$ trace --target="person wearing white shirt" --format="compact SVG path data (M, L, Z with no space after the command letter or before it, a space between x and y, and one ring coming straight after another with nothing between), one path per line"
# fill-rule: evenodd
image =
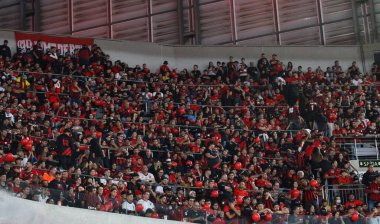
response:
M152 183L150 184L156 183L155 178L153 174L148 172L148 167L145 165L144 165L141 172L138 172L139 177L141 181L145 183L145 182Z
M11 109L9 108L7 108L5 112L5 118L7 118L11 121L12 125L15 121L14 115L11 113Z
M123 212L125 212L127 214L134 214L135 212L135 205L133 201L133 196L132 192L131 192L127 193L127 195L126 199L122 204L122 208Z
M169 178L168 175L165 175L162 180L163 181L156 186L155 192L159 194L164 194L164 187L168 186L169 182Z
M144 192L143 194L143 198L138 201L137 204L142 204L143 206L143 211L144 213L149 209L155 210L155 205L149 200L150 194L149 192Z

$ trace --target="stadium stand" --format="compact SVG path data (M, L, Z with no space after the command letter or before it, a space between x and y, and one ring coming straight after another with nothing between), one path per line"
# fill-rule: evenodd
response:
M38 44L26 52L11 54L5 43L0 47L2 58L0 62L0 128L0 187L18 197L39 202L102 211L198 223L249 223L253 222L309 223L359 223L380 214L380 175L370 165L361 180L349 161L354 157L379 156L377 145L366 143L364 139L373 138L379 133L380 104L378 79L380 71L375 65L370 74L362 74L354 61L349 68L342 68L336 60L327 69L294 67L292 62L282 62L275 53L269 59L262 54L257 63L246 62L244 58L236 60L232 56L225 62L210 62L208 68L198 68L195 64L192 71L171 69L169 61L163 61L159 72L150 71L148 64L132 67L121 61L111 61L98 45L93 45L91 49L85 46L74 54L60 55L54 48L44 49Z

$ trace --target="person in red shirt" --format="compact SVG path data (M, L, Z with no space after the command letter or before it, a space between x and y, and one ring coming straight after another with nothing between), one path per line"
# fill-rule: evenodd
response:
M28 161L26 164L26 165L25 169L22 170L20 174L20 179L27 182L27 183L31 183L30 182L34 176L38 175L36 170L32 168L34 167L33 166L32 163Z
M345 204L345 208L348 209L350 205L351 206L356 207L359 205L363 205L363 202L361 200L355 199L355 195L354 194L350 194L349 197L348 201Z
M338 178L341 172L339 168L338 169L338 165L337 161L335 161L332 163L332 167L324 176L324 178L328 180L329 184L337 184L338 182Z
M367 191L368 194L369 192L369 200L368 205L369 203L369 208L370 212L375 205L376 204L380 203L380 174L378 174L373 182L371 182Z
M337 180L337 184L344 185L351 184L353 182L351 177L349 176L347 171L343 170L339 176L338 176Z
M243 181L242 180L239 184L238 188L235 189L234 194L236 197L237 198L242 198L246 196L249 196L249 194L246 189L245 182Z
M170 72L170 68L168 66L168 61L164 61L163 65L160 66L160 71L162 75L164 75L168 72Z

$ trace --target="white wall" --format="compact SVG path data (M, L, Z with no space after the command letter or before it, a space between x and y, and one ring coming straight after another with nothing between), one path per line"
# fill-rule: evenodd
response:
M278 55L280 60L286 63L291 60L295 68L301 64L305 70L309 66L315 69L319 66L324 69L329 66L332 66L335 60L339 60L345 70L351 65L352 61L357 61L362 71L363 71L360 54L360 50L359 46L267 46L263 47L237 46L171 46L142 42L120 41L99 39L95 39L95 43L99 45L106 53L110 55L113 61L120 60L133 67L137 64L147 63L153 72L157 71L159 67L165 60L169 61L169 67L181 69L186 68L191 69L194 64L198 65L200 69L206 68L209 61L217 62L215 61L228 61L229 56L234 56L235 60L240 60L241 57L245 57L247 62L253 61L256 63L259 58L261 53L265 53L269 58L274 52ZM13 53L16 49L14 33L10 31L0 31L0 41L7 38ZM376 49L380 50L380 44L375 47L372 45L365 46L367 69L373 61L372 49Z
M97 211L52 205L21 199L11 196L0 190L0 223L9 224L28 224L32 223L45 224L85 224L89 223L94 224L101 224L110 223L114 224L119 223L148 224L175 224L180 222L171 221L160 219L145 218L141 217L110 213Z
M110 55L112 61L120 60L126 63L131 67L133 67L138 64L141 65L145 62L149 68L153 68L157 69L163 62L163 58L167 58L162 54L164 54L163 50L164 47L156 44L150 43L137 42L125 41L114 41L108 40L96 39L95 42L97 45L101 47L106 54ZM170 53L165 53L165 54L170 55Z
M228 61L229 56L233 56L235 60L240 61L241 56L242 57L246 58L246 62L254 61L256 63L262 53L266 54L267 58L270 58L273 53L276 53L281 61L286 64L290 61L292 61L295 69L300 65L301 65L305 71L308 67L317 68L319 65L324 70L329 66L333 65L335 60L339 60L343 68L347 68L351 65L352 61L357 61L361 67L360 48L357 46L331 47L329 46L325 47L315 46L286 46L264 47L247 47L241 46L237 47L223 46L218 47L175 47L175 55L177 59L177 67L188 67L194 64L198 64L201 69L207 66L209 61L213 61L215 63L217 61Z
M16 52L16 45L15 36L14 32L10 31L4 31L0 30L0 45L2 45L4 40L8 40L8 45L11 49L12 55Z
M372 65L374 62L374 53L376 52L380 52L380 43L374 43L376 44L371 44L363 45L364 57L367 70L369 72L372 67Z

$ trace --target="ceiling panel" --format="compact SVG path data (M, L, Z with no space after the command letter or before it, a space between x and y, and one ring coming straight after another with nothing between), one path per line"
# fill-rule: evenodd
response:
M168 11L176 11L177 9L177 0L151 0L152 2L152 10L153 14L160 13Z
M374 0L374 8L375 14L376 26L378 34L377 34L380 38L380 0Z
M78 31L73 33L73 36L87 37L102 38L108 38L109 36L109 30L108 26L104 26L95 28L89 29L87 29L82 31Z
M13 3L15 3L15 1L9 0L1 0L0 3L0 27L6 29L20 29L20 9L19 5L15 5L10 7L3 8L1 7L7 6Z
M242 39L246 39L252 37L265 34L270 34L275 31L274 24L273 13L272 0L253 1L249 0L235 0L236 9L236 13L237 37L238 40Z
M229 1L221 1L200 6L200 23L201 35L200 33L202 44L218 44L232 41L232 31L230 9Z
M344 21L336 23L325 25L325 28L326 44L331 45L338 45L355 44L355 38L354 29L353 25L351 21Z
M127 0L129 1L121 0L112 0L112 14L113 16L112 21L115 22L136 18L149 15L148 14L148 0Z
M82 30L88 28L104 25L108 24L108 15L107 17L108 11L107 0L93 0L89 1L83 0L73 0L73 13L74 31Z
M281 38L281 44L286 45L320 45L321 41L320 40L320 36L319 27L313 27L309 28L282 33L280 36Z
M315 0L294 0L290 1L286 0L277 0L279 13L280 31L293 29L301 27L310 26L314 26L318 25L317 10L317 4Z
M324 22L329 22L341 19L347 19L352 18L352 1L350 0L321 0L323 17Z
M177 12L168 12L170 13L160 14L152 17L153 25L153 32L154 42L160 43L171 44L178 44L179 42L178 17Z
M69 8L68 1L56 0L40 0L41 10L41 30L42 30L48 33L64 34L68 34L70 33L69 16L69 12L68 14Z
M134 41L142 41L147 42L149 41L148 34L148 28L147 19L145 18L140 18L142 19L138 19L120 23L113 25L113 38L116 39L122 39Z
M237 44L237 45L242 46L255 46L272 45L276 45L276 40L275 35L270 35L268 36L255 38L242 41L238 41Z

